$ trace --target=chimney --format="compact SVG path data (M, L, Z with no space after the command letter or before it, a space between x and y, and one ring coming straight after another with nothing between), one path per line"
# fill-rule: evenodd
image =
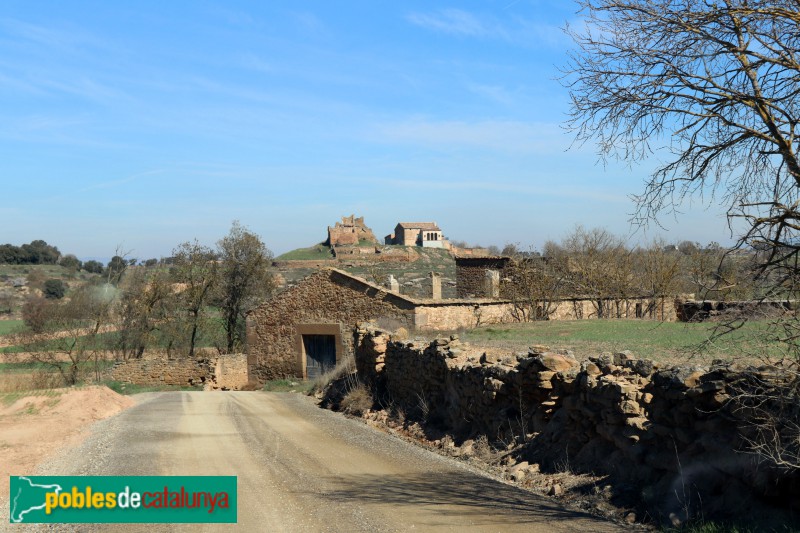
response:
M400 288L399 286L399 282L396 280L392 274L389 274L386 283L387 288L391 291L395 292L399 292Z
M485 294L487 298L498 299L500 295L500 272L496 270L487 270L485 274Z
M430 274L432 291L431 294L431 298L435 300L442 300L441 277L437 272L431 272Z

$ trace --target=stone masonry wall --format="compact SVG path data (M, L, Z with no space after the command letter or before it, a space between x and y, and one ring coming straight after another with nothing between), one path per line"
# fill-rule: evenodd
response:
M108 375L112 380L140 385L162 385L203 387L208 390L220 389L227 390L239 390L248 382L246 354L204 355L193 358L170 358L166 353L151 353L145 358L129 360L117 363L109 370Z
M458 258L456 261L457 271L456 275L457 293L459 298L481 298L486 297L486 270L496 270L500 272L500 279L507 278L509 261L507 258ZM500 296L504 298L508 295L501 282Z
M295 287L276 296L250 313L247 327L248 361L250 376L260 383L268 380L290 376L300 376L302 372L297 351L297 325L308 324L333 324L338 325L345 353L352 353L352 329L360 321L376 319L387 326L413 328L413 304L406 300L365 282L361 282L345 276L334 270L324 270L307 277Z
M505 301L488 301L484 300L466 301L446 300L440 304L422 303L415 309L415 326L418 331L450 331L462 328L471 328L484 325L513 323L519 321L521 314L514 303ZM613 317L623 319L646 318L668 321L677 320L675 304L671 299L642 299L623 300L611 305L614 310ZM596 307L591 300L565 300L552 305L549 320L573 320L598 318ZM643 316L637 317L637 303Z
M652 515L680 521L699 510L710 516L725 516L730 512L747 512L758 498L800 509L800 479L796 471L778 469L746 452L748 439L754 436L746 414L731 402L731 388L746 379L768 380L775 375L775 368L744 369L722 362L709 368L661 368L653 361L636 359L631 353L603 354L580 362L568 354L534 350L494 359L452 337L430 341L394 341L386 332L365 323L357 331L356 362L359 376L379 394L388 394L388 402L411 416L417 415L450 433L458 443L484 435L491 441L523 442L518 459L545 465L569 464L572 471L608 474Z
M623 300L602 302L610 314L609 318L619 318L624 319L645 318L672 322L678 320L678 315L674 298L632 298ZM587 299L567 299L551 305L549 320L574 320L598 318L598 302Z
M165 354L161 357L153 357L142 359L133 359L115 364L109 372L111 379L125 383L130 383L140 385L158 385L191 386L200 387L211 381L211 377L214 373L212 361L206 357L192 358L170 359Z
M247 354L225 354L217 357L216 360L214 377L212 381L213 388L218 388L224 390L239 390L247 384L249 380L247 358Z
M477 303L461 303L454 301L449 301L443 305L419 305L415 311L415 321L416 329L422 331L441 331L456 330L462 328L473 328L481 325L511 323L517 321L513 314L514 308L512 304L506 302L490 303L485 302Z

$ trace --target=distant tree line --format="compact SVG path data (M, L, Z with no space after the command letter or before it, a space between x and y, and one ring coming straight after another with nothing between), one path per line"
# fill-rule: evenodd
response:
M521 319L546 319L560 300L567 298L591 299L596 316L611 318L623 315L624 301L635 298L654 298L685 295L704 300L747 300L760 297L775 288L765 286L765 280L756 277L758 254L757 250L732 252L713 242L704 246L696 242L684 241L676 245L657 239L646 245L630 245L623 239L603 229L587 229L579 226L560 241L547 241L541 251L521 252L515 244L506 245L502 253L514 259L510 277L506 280L508 292L518 304Z
M77 382L88 363L142 357L147 350L165 351L172 357L195 357L199 347L213 348L224 354L242 350L246 335L245 322L246 313L272 293L274 285L271 269L272 254L259 237L235 221L229 233L212 248L193 240L179 244L168 259L139 261L127 258L119 249L106 266L88 261L84 263L101 275L91 277L84 285L71 290L65 299L63 284L48 281L43 291L46 297L30 297L21 311L27 328L17 342L28 345L35 361L58 368L68 385ZM95 364L98 373L102 364Z
M6 244L0 245L0 264L24 264L28 265L49 264L56 264L61 255L57 247L49 245L43 240L35 240L30 243L17 246L10 244Z

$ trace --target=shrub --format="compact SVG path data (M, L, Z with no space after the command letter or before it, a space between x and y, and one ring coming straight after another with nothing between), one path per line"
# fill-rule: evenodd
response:
M373 407L373 398L370 390L364 384L360 383L348 391L340 402L340 407L343 412L354 415L360 416L366 411Z
M71 270L76 271L80 270L82 263L77 257L71 254L67 254L69 255L63 256L59 262L61 266L67 269Z
M98 261L94 260L90 260L83 263L83 269L90 273L102 274L104 268L102 264Z
M58 279L48 279L44 284L43 288L43 292L46 298L53 299L61 299L65 294L66 288L62 281Z
M55 308L55 304L44 298L35 297L27 300L22 308L22 317L25 324L29 328L35 333L39 333L43 332Z

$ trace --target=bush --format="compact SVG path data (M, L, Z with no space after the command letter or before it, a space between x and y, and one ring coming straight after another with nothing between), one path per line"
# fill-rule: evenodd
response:
M364 384L360 383L347 392L341 401L340 407L343 412L357 416L361 416L366 411L373 407L373 398L370 390Z
M83 268L86 272L100 274L104 271L104 266L98 261L94 260L90 260L83 263Z
M29 329L35 333L40 333L44 331L48 321L52 315L55 307L53 303L44 298L35 297L27 300L22 309L22 317L24 322Z
M77 257L71 254L69 254L63 257L62 257L59 263L63 267L67 269L77 271L81 269L82 263Z
M66 288L62 281L58 279L48 279L44 284L43 288L43 292L46 298L53 299L61 299L65 294Z

